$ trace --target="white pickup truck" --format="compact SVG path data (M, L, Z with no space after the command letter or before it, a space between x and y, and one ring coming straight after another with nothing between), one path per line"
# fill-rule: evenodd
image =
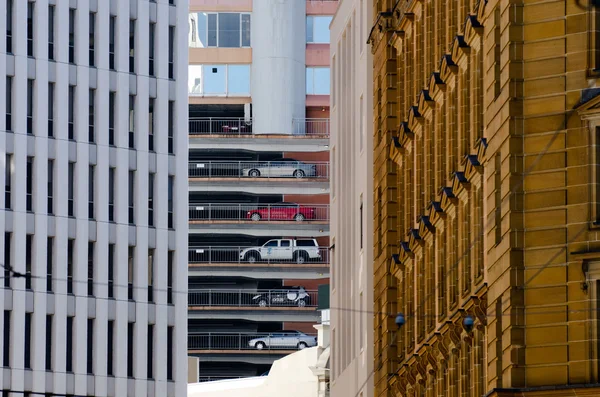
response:
M281 262L292 261L301 264L310 261L321 261L321 256L318 244L315 239L277 239L270 240L262 246L243 249L240 253L240 260L252 263L261 261L272 262Z

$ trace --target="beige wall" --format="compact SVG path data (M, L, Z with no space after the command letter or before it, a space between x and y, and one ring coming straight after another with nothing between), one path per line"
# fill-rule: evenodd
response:
M343 0L331 25L331 69L332 73L331 106L331 159L333 167L331 189L332 220L331 225L331 243L336 247L332 250L331 315L332 344L331 397L373 396L373 317L371 313L373 307L372 202L373 193L372 154L372 59L370 49L365 43L371 14L370 2L365 0ZM360 216L361 196L363 209L361 220ZM362 249L361 244L361 221L362 225Z

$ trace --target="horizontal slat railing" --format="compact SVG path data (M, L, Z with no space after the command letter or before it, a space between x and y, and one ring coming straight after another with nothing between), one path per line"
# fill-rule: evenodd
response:
M291 221L306 222L329 221L329 205L322 204L290 205L264 204L218 204L209 203L205 204L194 204L189 206L189 221L252 221L256 222L273 221Z
M192 264L230 264L234 263L241 264L249 262L247 257L241 257L240 252L253 248L257 249L261 247L214 246L203 246L201 247L190 247L188 251L188 262ZM302 263L310 263L329 264L329 251L328 247L295 247L294 251L308 251L318 249L320 258L313 254L308 260ZM256 259L253 263L298 263L297 259L273 259L268 257Z
M330 171L330 166L329 162L288 162L284 163L276 161L272 162L268 161L239 161L235 162L217 161L195 161L188 164L188 175L192 178L272 178L321 179L325 180L329 179Z
M192 289L188 291L188 306L217 307L318 307L318 291L311 291L282 289L262 290L251 291L247 289L206 289L194 290Z
M275 340L277 333L207 333L188 333L188 350L230 350L234 351L283 350L293 350L298 349L300 341L295 338L290 338L286 341L280 342ZM315 345L315 342L301 341L310 347ZM316 334L306 335L309 338L316 338ZM261 348L257 349L257 343Z
M201 376L203 375L199 376L198 382L204 382L215 381L224 380L239 379L249 377L251 376L228 376L224 375L216 376Z
M330 118L306 118L304 119L293 119L293 134L299 136L324 137L330 137Z
M204 117L200 118L189 118L189 135L247 135L252 134L252 119L240 118L221 118Z

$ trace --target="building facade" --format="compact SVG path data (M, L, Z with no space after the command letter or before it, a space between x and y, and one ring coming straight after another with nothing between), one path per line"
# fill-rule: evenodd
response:
M331 112L331 161L335 165L332 177L331 200L332 209L331 232L331 247L332 269L331 292L332 365L331 372L331 396L373 396L373 334L373 222L373 165L372 114L373 104L372 87L373 59L367 39L372 19L372 8L367 0L342 0L331 25L331 49L332 81Z
M370 43L374 58L373 66L374 245L374 294L375 326L374 389L377 396L449 396L598 395L598 247L597 212L598 172L598 10L589 2L534 1L530 2L488 1L406 1L374 0ZM403 315L399 330L393 318L399 312Z
M0 37L0 127L1 177L5 192L0 199L1 256L3 266L0 328L3 332L0 389L9 395L37 394L115 396L178 396L186 394L187 202L187 138L179 133L187 128L187 0L113 0L109 1L1 0Z
M329 25L338 1L290 0L191 0L189 14L189 310L188 353L199 358L199 381L262 375L267 372L274 361L295 350L316 344L313 325L319 322L319 285L328 284L329 270Z

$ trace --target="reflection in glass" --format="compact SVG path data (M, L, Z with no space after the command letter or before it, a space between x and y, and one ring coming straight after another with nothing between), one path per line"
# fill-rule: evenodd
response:
M307 16L306 25L307 43L330 43L330 35L329 26L332 20L332 16Z
M250 96L250 65L245 64L243 65L189 65L188 72L188 91L190 95L222 96L225 95Z
M218 95L226 93L226 80L225 65L204 65L203 68L204 83L203 84L203 92L206 96L206 94L214 94Z
M330 69L323 67L318 67L316 68L306 68L306 93L309 95L330 95Z
M219 47L231 48L240 47L240 14L230 13L219 13L219 24L218 28L219 32Z
M250 15L248 14L243 14L241 15L242 21L241 19L242 29L242 46L245 47L250 47L251 43L251 24Z
M193 48L219 47L230 48L249 47L251 34L251 18L250 14L236 13L212 13L201 12L189 14L189 46Z
M188 92L191 94L203 94L202 85L202 71L203 65L189 65L188 70Z

